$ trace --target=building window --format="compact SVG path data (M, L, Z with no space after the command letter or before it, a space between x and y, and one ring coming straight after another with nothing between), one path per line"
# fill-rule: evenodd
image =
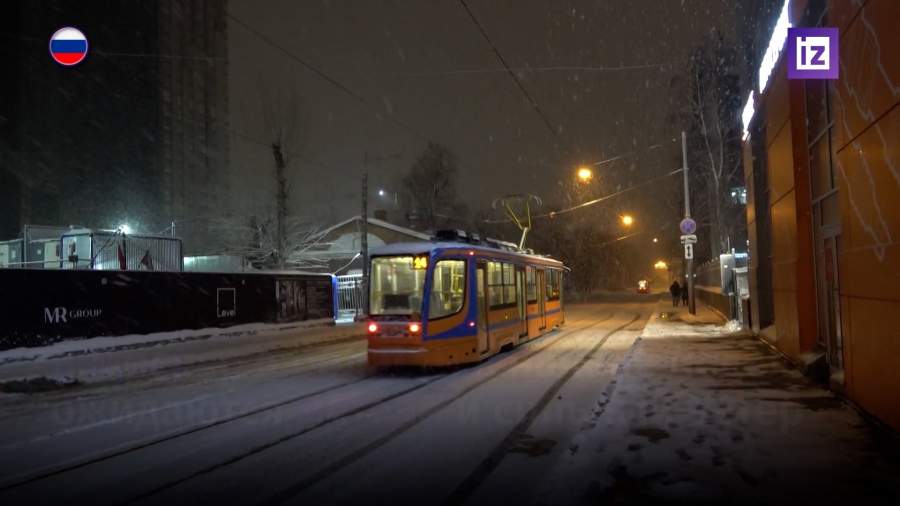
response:
M440 260L435 264L429 304L429 319L435 319L456 314L462 309L465 298L466 274L466 262L462 260Z
M741 205L746 205L747 201L747 188L742 186L738 187L731 188L730 193L730 198L733 203Z

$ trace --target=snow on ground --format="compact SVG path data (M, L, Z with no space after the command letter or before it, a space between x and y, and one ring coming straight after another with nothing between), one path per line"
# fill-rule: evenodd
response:
M224 328L212 328L158 333L143 335L131 335L62 341L45 347L12 349L0 352L0 385L15 384L36 379L58 381L62 384L93 383L142 375L175 368L256 356L263 354L294 350L315 345L363 338L364 332L360 324L334 325L330 319L286 324L248 324Z
M0 351L0 366L13 362L26 361L46 360L95 353L103 353L165 345L205 339L278 332L324 326L334 322L330 318L310 321L278 324L264 323L245 324L222 328L191 329L147 334L133 334L118 336L105 336L89 338L71 338L42 347L21 347Z
M742 331L742 325L735 319L722 324L717 316L701 304L697 305L697 315L690 315L683 311L678 311L679 308L668 308L661 303L647 324L641 336L643 338L662 338L675 336L694 337L703 337L724 336Z

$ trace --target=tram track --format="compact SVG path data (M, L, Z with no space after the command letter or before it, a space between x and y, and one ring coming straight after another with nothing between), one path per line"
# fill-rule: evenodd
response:
M341 413L308 427L281 437L276 440L265 443L233 457L202 469L181 478L171 481L147 491L119 504L124 506L134 504L167 490L204 475L211 473L314 431L339 420L362 413L385 403L411 393L452 375L454 371L436 377L412 387L388 396ZM488 381L550 347L569 334L598 325L612 317L612 315L584 327L563 330L549 342L533 341L523 347L526 352L531 346L538 345L542 346L520 357L510 364L506 364L497 371L477 382L467 392ZM569 323L573 324L594 318L582 318ZM355 455L359 450L350 454ZM368 445L363 449L368 449Z
M464 503L481 485L500 464L508 453L527 432L534 422L564 386L606 343L612 335L624 330L640 319L640 312L628 322L610 330L583 355L581 359L569 368L552 384L545 391L539 399L490 453L445 499L441 504L448 505L456 505Z
M588 325L573 329L568 329L540 348L532 352L504 365L489 375L468 386L459 392L444 400L377 439L363 446L332 463L322 468L317 472L301 481L257 503L261 506L265 506L282 504L292 499L304 491L363 458L449 406L471 392L542 352L561 342L565 338L572 334L590 329L612 319L613 313L605 318L599 319ZM622 327L626 326L634 322L636 317ZM610 335L620 329L618 328L609 332Z
M29 473L23 476L13 477L0 485L0 493L4 492L137 452L165 443L248 418L342 389L357 386L361 383L386 375L368 374L362 377L328 386L317 390L264 405L233 415L158 436L151 439L108 449L102 453L61 463ZM230 465L340 420L356 415L421 389L453 374L455 370L439 375L409 387L342 412L309 426L243 452L228 459L157 487L126 500L123 504L132 504L196 478ZM443 403L441 407L448 405L458 398L551 347L573 333L589 329L612 318L612 314L600 320L589 317L568 321L570 327L560 332L549 341L542 339L526 343L522 348L525 354L506 357L502 353L496 357L512 361L501 365L498 370L467 388L459 395ZM306 486L311 485L389 441L407 429L424 420L428 416L415 418L411 423L404 424L403 429L393 431L386 437L382 437L373 444L367 445L325 469L329 473L317 473ZM585 320L594 321L589 325L575 326Z

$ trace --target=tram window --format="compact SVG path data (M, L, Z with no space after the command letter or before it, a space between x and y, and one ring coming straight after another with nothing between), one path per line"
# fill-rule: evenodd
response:
M429 319L435 319L451 315L459 312L462 308L465 295L466 263L462 260L440 260L435 264L429 305Z
M515 281L515 268L513 264L504 263L503 266L504 294L504 304L516 304L517 300Z
M537 302L536 270L532 267L526 267L526 280L527 294L526 296L528 303L533 303Z
M399 257L376 257L372 262L370 290L370 313L374 315L411 315L421 311L422 301L422 293L426 270L414 269L412 256L401 256Z
M487 272L488 282L488 302L490 307L499 306L503 304L503 289L502 264L498 262L488 262L488 268Z
M547 296L548 300L558 300L560 297L561 273L555 270L549 270L547 278Z
M488 262L488 295L489 305L491 309L516 305L515 276L515 268L513 264L494 262Z

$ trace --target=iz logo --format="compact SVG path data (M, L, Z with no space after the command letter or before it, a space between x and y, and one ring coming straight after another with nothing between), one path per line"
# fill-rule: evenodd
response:
M788 45L787 58L789 79L837 79L839 70L839 36L837 28L821 27L814 28L792 27L788 29Z
M800 37L797 43L796 51L797 69L802 70L828 70L830 67L830 39L827 37Z

